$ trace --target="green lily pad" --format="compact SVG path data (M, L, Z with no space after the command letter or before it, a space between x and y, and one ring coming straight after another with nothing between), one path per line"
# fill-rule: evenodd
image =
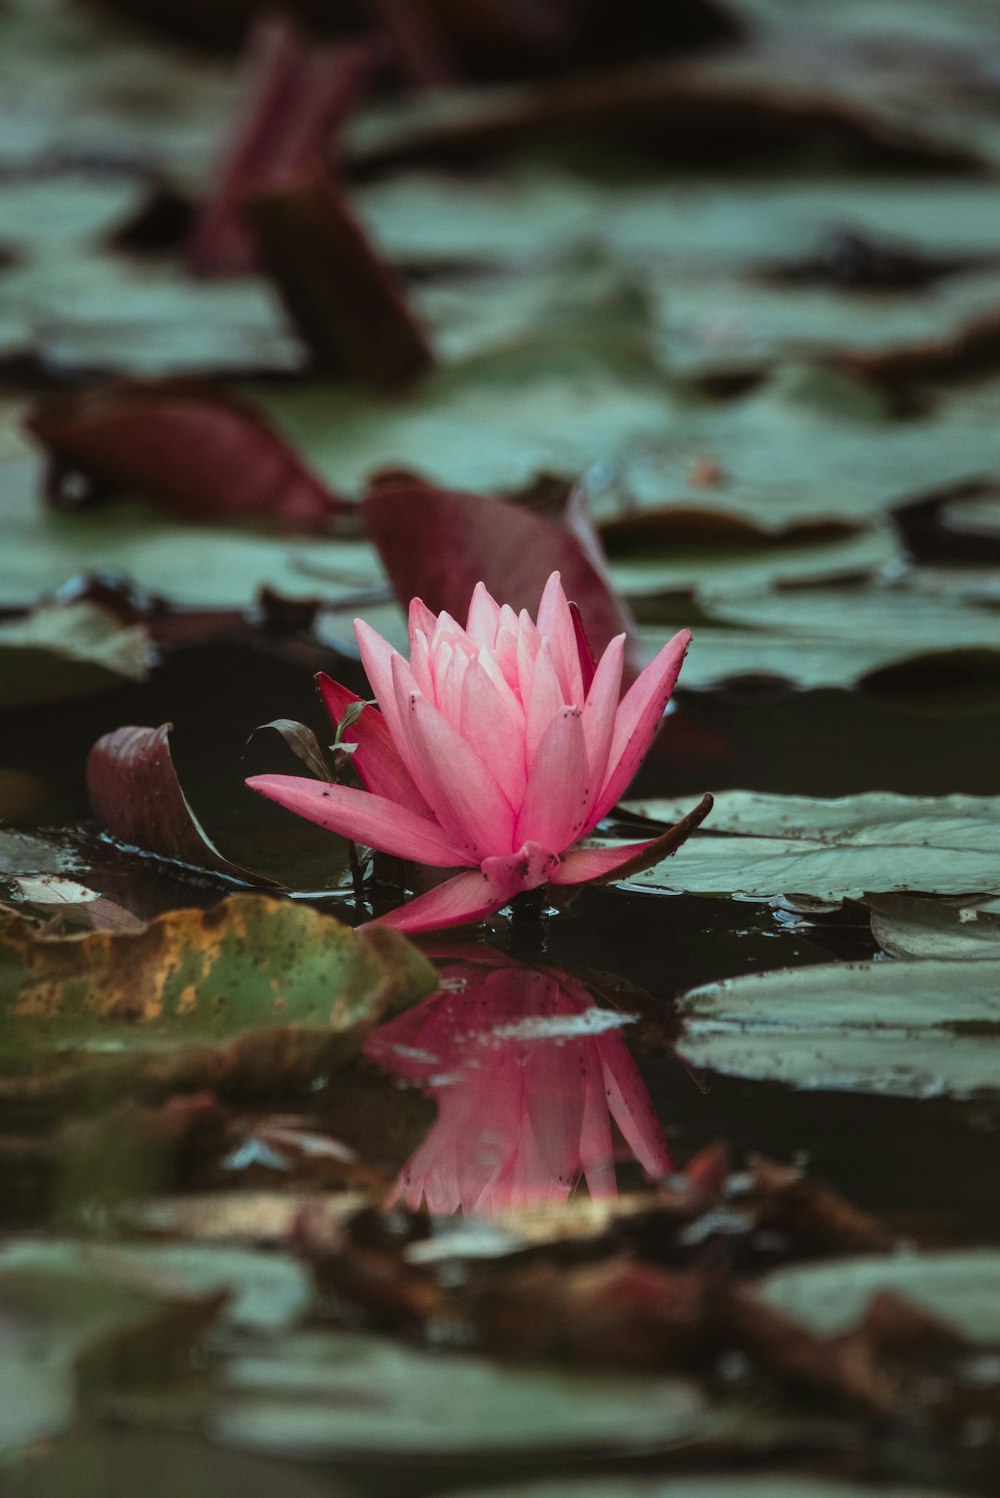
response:
M484 177L414 169L360 188L357 201L360 216L388 255L414 264L452 262L491 267L501 264L530 265L561 253L572 243L599 246L618 257L623 267L665 271L681 277L800 260L813 253L819 235L842 225L868 237L901 241L938 255L993 255L1000 240L1000 207L988 181L869 176L849 178L784 175L754 179L700 173L698 179L624 176L603 182L554 165L514 162Z
M134 263L113 254L74 254L63 260L44 260L13 269L0 279L0 354L10 357L30 350L64 371L94 370L153 377L258 370L292 371L302 365L301 349L286 327L273 291L257 279L222 287L201 283L171 266Z
M858 1324L872 1296L889 1290L957 1327L961 1334L974 1343L993 1344L1000 1342L1000 1253L993 1249L972 1250L909 1253L888 1257L862 1257L813 1265L795 1266L774 1272L760 1283L761 1293L773 1306L823 1336L834 1336Z
M253 392L253 397L315 472L341 492L359 492L373 473L386 467L419 472L444 487L475 492L509 492L526 486L541 470L575 477L596 462L610 462L637 443L652 441L663 428L669 409L667 393L643 367L618 368L600 352L587 356L569 346L518 350L436 372L411 395L391 399L332 385Z
M599 1479L558 1480L462 1491L453 1498L851 1498L941 1498L957 1498L937 1490L876 1486L852 1482L846 1484L820 1477L771 1475L751 1476L735 1473L699 1478L672 1478L668 1480L610 1477Z
M357 1334L302 1334L262 1355L236 1359L227 1367L224 1400L209 1420L209 1430L216 1440L254 1450L323 1459L352 1456L373 1459L483 1457L666 1448L717 1427L721 1417L709 1412L695 1384L679 1378L607 1376L507 1367L469 1356L440 1356Z
M762 899L795 894L835 904L874 893L915 890L943 894L1000 893L996 848L1000 830L1000 798L962 796L910 797L881 792L827 799L728 790L717 794L707 831L696 832L677 856L629 878L627 888L742 895ZM682 803L665 798L625 802L626 809L668 824L678 817Z
M167 1361L170 1353L158 1353L156 1330L173 1315L183 1316L184 1306L207 1302L207 1318L217 1319L221 1328L245 1337L279 1333L298 1322L312 1301L308 1272L291 1258L239 1249L180 1245L119 1245L32 1237L8 1240L0 1249L0 1309L5 1353L0 1370L0 1461L34 1442L62 1433L72 1425L78 1407L93 1391L79 1385L75 1366L85 1355L99 1357L103 1345L124 1334L150 1330L143 1344L145 1361L152 1369L159 1355ZM230 1297L220 1308L210 1302L222 1290Z
M1000 961L963 962L929 960L918 962L879 962L828 964L754 974L691 990L679 1003L685 1027L677 1048L688 1064L736 1075L783 1082L808 1089L841 1089L919 1098L943 1095L961 1097L1000 1093Z

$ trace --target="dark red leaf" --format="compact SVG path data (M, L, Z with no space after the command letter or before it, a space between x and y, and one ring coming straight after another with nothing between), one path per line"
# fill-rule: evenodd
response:
M495 598L518 609L536 610L548 575L558 569L567 596L575 602L595 653L602 652L612 637L624 631L630 636L630 662L633 672L639 667L631 618L602 572L596 540L591 549L581 538L582 510L574 504L571 527L496 498L440 489L413 476L391 475L375 482L362 504L363 517L397 595L404 604L417 595L435 612L443 610L463 619L476 583L482 579Z
M215 187L195 222L189 241L189 256L196 270L206 275L233 275L253 269L257 259L254 236L242 216L242 204L249 194L279 181L331 147L337 130L359 102L383 59L383 48L375 41L343 46L308 44L290 16L274 14L258 22L252 31L244 66L242 101Z
M255 195L246 202L246 215L256 234L264 267L274 280L302 340L310 350L316 372L349 373L376 386L390 388L406 383L431 366L434 357L423 329L411 311L401 285L376 252L352 212L344 195L321 161L316 160L279 184Z
M209 838L184 795L170 754L169 737L171 723L155 727L124 726L102 737L93 745L88 758L86 776L91 807L98 822L121 843L192 866L210 869L247 884L271 885L274 881L259 877L227 859Z
M125 382L43 400L28 415L27 426L52 459L49 495L56 503L80 503L79 478L86 480L82 503L110 492L138 492L181 514L204 520L273 520L298 531L320 531L345 504L303 465L294 451L253 409L207 386L177 381Z

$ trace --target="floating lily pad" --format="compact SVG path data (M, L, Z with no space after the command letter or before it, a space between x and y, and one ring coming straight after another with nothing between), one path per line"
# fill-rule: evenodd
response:
M694 181L660 175L636 181L634 176L600 181L565 168L513 162L489 175L465 176L417 169L363 187L358 196L359 214L387 253L409 263L534 264L574 243L600 245L624 264L685 275L800 260L813 253L818 237L842 225L871 238L900 240L938 255L994 254L1000 239L1000 209L988 181L873 176L828 178L784 174L753 179L704 174Z
M666 1448L718 1427L720 1416L709 1413L695 1385L683 1379L610 1377L506 1367L468 1356L439 1356L367 1337L338 1333L301 1335L264 1355L234 1360L227 1369L225 1400L208 1423L214 1439L254 1450L322 1459L352 1456L367 1459L498 1457L505 1454L579 1453Z
M628 888L740 895L761 899L798 894L833 903L874 893L916 890L943 894L1000 893L996 848L1000 832L1000 798L962 796L910 797L881 792L827 799L728 790L717 794L708 832L696 832L676 858L630 877ZM682 813L680 801L652 799L624 803L628 809L670 824Z
M751 1476L734 1473L729 1475L661 1480L637 1478L607 1477L599 1480L589 1479L545 1481L456 1493L453 1498L949 1498L948 1494L923 1488L874 1486L853 1482L846 1484L820 1477L767 1475Z
M542 470L573 478L596 462L610 462L636 442L651 441L661 432L669 408L666 390L640 365L616 369L614 359L558 344L555 350L540 346L438 371L409 396L387 399L331 385L254 392L254 397L317 474L342 491L359 492L378 469L407 469L450 489L505 494L528 485Z
M199 1319L184 1321L184 1306L205 1305L205 1322L221 1314L222 1324L244 1333L275 1333L297 1322L311 1299L307 1272L292 1259L240 1249L220 1251L197 1246L110 1246L89 1241L13 1239L0 1248L0 1295L5 1353L1 1370L0 1451L7 1456L34 1441L59 1434L71 1425L78 1405L93 1391L79 1385L75 1365L86 1356L98 1359L104 1346L123 1334L148 1330L142 1361L147 1373L153 1373L158 1355L157 1328L175 1315L190 1341L199 1328ZM223 1290L230 1297L223 1307L213 1301ZM169 1352L159 1352L162 1362L169 1362Z
M164 1057L165 1075L188 1076L188 1084L272 1090L296 1086L355 1055L374 1025L433 990L438 980L424 957L396 932L379 929L357 933L309 907L258 896L234 896L210 910L171 910L138 932L102 931L57 938L39 937L29 922L11 914L0 925L0 1046L8 1063L30 1055L87 1051L112 1059L127 1054Z
M955 1326L970 1342L990 1344L1000 1343L1000 1252L985 1249L973 1250L909 1253L890 1257L859 1257L844 1261L784 1268L763 1279L760 1291L773 1306L823 1336L834 1336L859 1323L872 1296L889 1290Z
M910 1097L995 1095L1000 1093L1000 961L956 963L944 960L828 964L754 974L691 990L680 1002L685 1027L677 1049L689 1064L737 1075L783 1082L810 1089L843 1089Z
M298 343L287 329L277 299L267 284L255 279L221 287L200 283L170 264L132 262L122 256L94 252L41 259L10 270L0 281L0 354L8 357L29 352L64 373L99 370L133 375L154 376L297 370L303 358Z

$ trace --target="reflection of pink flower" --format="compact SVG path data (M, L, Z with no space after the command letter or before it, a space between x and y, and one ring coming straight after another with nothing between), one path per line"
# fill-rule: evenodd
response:
M608 848L578 846L625 791L650 745L677 677L690 636L683 630L669 641L620 700L625 636L613 639L596 666L577 626L556 572L546 584L536 622L497 604L481 582L475 589L465 630L446 613L435 616L417 599L411 604L409 663L362 620L355 625L365 667L381 710L366 708L343 738L357 744L354 762L367 790L282 775L255 776L250 786L322 826L391 854L433 866L467 869L381 920L400 929L417 931L462 924L498 909L518 894L549 883L567 885L609 876L654 846L653 842ZM335 683L320 678L325 700L335 720L357 698Z
M443 1215L461 1210L486 1213L533 1202L566 1199L582 1173L594 1198L616 1194L612 1118L630 1151L650 1176L661 1177L670 1170L669 1154L643 1082L622 1038L619 1017L595 1007L583 985L546 969L461 963L442 970L443 990L375 1031L365 1053L382 1067L419 1082L437 1099L439 1115L427 1138L402 1171L395 1193L415 1209L425 1200L429 1210Z

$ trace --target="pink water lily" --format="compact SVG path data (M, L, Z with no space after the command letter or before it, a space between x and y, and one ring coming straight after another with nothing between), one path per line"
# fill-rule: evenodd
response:
M421 931L474 922L544 884L569 885L607 879L671 852L709 811L710 799L658 839L611 847L587 847L580 844L623 794L649 748L672 691L690 638L686 629L673 636L621 697L625 636L614 637L596 664L557 574L553 572L543 592L536 619L496 603L482 583L475 588L465 629L446 613L435 616L416 598L409 607L409 663L363 620L354 621L362 659L379 708L365 707L341 738L356 745L353 762L366 790L280 774L249 779L249 786L319 825L389 854L430 866L465 870L379 920L404 931ZM320 677L321 693L335 723L358 698L329 678Z

